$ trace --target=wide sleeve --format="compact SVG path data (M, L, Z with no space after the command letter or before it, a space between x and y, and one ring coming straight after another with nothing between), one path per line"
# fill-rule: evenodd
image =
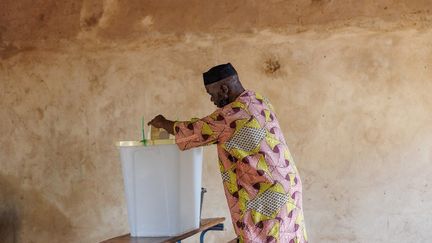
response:
M189 121L177 122L174 125L174 131L176 142L180 150L185 150L196 147L213 144L217 143L222 133L226 130L227 126L224 118L222 114L222 110L219 109L210 115L200 119L195 118Z

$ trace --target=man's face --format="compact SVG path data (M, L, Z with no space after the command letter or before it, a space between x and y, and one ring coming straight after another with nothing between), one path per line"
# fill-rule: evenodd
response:
M229 104L229 98L227 89L224 90L221 86L223 86L217 82L205 86L207 92L211 97L211 101L219 108L221 108L228 104Z

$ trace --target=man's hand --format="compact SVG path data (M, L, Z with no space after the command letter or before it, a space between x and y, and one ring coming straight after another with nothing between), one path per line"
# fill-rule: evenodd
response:
M150 127L150 125L155 127L158 128L162 128L166 130L169 133L174 135L174 130L173 125L174 127L174 122L166 119L163 115L157 115L156 117L151 120L148 124Z
M150 125L157 128L164 128L163 125L165 121L166 123L167 119L162 115L158 115L152 119L148 124L150 127Z

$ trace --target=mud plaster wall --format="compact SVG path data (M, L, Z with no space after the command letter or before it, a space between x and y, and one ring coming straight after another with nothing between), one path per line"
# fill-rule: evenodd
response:
M0 1L0 242L95 242L128 232L120 164L114 142L139 138L140 116L149 118L161 112L171 118L185 119L194 116L203 116L214 110L201 84L201 73L213 65L230 61L235 65L245 86L268 96L278 111L278 117L302 177L304 185L304 207L310 242L427 242L432 236L430 215L432 196L430 188L432 132L432 36L431 1L318 1L112 1L13 1ZM214 146L205 149L203 184L208 190L205 200L204 216L226 216L227 231L208 234L208 242L222 242L234 237L218 171Z

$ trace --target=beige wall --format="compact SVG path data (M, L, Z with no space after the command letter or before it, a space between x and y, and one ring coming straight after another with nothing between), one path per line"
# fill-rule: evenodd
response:
M0 237L3 242L95 242L128 232L120 164L114 141L138 139L141 115L148 119L159 113L179 119L206 115L214 109L202 85L201 73L213 65L230 61L235 65L245 86L269 96L274 106L304 182L304 208L311 242L426 242L432 237L430 176L432 172L432 43L432 4L425 0L407 1L186 1L115 1L6 1L0 3ZM207 147L205 153L203 183L207 190L203 216L226 216L227 231L207 234L209 242L223 242L234 237L218 171L214 147Z

